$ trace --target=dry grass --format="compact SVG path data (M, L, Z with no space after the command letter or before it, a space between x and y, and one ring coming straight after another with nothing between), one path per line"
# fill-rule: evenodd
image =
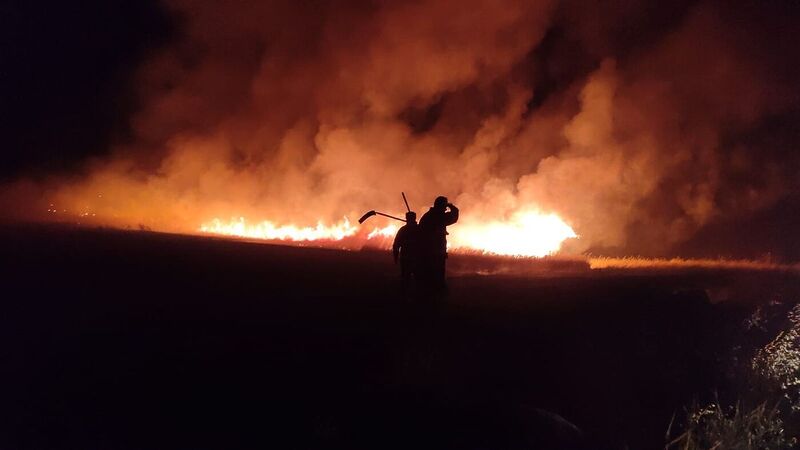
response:
M618 258L608 257L590 257L588 258L591 269L734 269L780 271L787 271L800 272L800 265L787 265L765 260L748 260L714 259L655 258L627 257Z
M751 409L744 409L740 402L725 411L718 402L703 408L694 405L688 410L683 433L668 442L664 449L697 450L767 450L792 449L797 440L787 436L777 407L767 407L766 401ZM671 426L667 433L667 439L671 438Z

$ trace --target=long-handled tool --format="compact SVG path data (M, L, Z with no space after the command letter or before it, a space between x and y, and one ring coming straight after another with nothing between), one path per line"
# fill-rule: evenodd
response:
M364 214L358 221L361 224L369 218L375 215L378 215L394 219L399 221L406 222L405 219L400 218L398 217L383 213L375 211L376 210L371 210Z
M375 211L376 210L371 210L364 214L359 220L359 224L361 224L369 218L375 215L379 215L397 220L402 222L406 222L406 220L398 217L383 213ZM407 200L404 192L400 192L402 196L408 212L411 212L411 210Z

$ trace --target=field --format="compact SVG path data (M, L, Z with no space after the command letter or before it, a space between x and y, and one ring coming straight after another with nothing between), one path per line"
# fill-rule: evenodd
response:
M734 359L769 342L777 332L768 326L753 330L743 326L758 305L790 305L798 300L797 271L726 267L669 267L591 270L586 262L559 260L532 261L465 255L451 257L450 296L438 307L406 301L398 293L397 270L387 252L329 250L144 232L82 229L59 226L7 226L0 228L3 312L0 316L0 449L142 449L326 448L359 449L457 448L464 449L542 448L633 449L662 448L669 421L694 400L735 399L741 383Z

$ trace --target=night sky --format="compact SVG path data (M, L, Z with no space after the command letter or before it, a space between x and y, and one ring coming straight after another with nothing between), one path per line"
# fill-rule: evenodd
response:
M124 139L128 132L127 119L136 106L136 99L131 90L131 78L134 71L150 51L165 43L174 27L165 11L156 1L110 1L63 2L13 1L0 3L0 56L3 62L0 74L0 114L4 139L0 177L6 180L23 172L39 175L53 171L74 169L76 165L87 157L107 153L112 139Z

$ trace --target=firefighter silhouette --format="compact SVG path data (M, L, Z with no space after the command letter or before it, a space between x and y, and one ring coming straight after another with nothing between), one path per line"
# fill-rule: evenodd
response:
M419 240L419 258L417 268L417 277L420 281L421 286L428 295L441 295L445 293L447 288L445 274L447 254L447 227L456 223L459 217L459 209L444 196L440 196L435 199L434 205L421 218L418 226Z
M403 295L407 295L411 288L412 283L417 282L417 276L419 261L419 229L416 219L416 213L410 211L405 214L406 224L399 229L395 237L393 245L393 257L396 265L399 261L400 267L402 285L401 286Z

